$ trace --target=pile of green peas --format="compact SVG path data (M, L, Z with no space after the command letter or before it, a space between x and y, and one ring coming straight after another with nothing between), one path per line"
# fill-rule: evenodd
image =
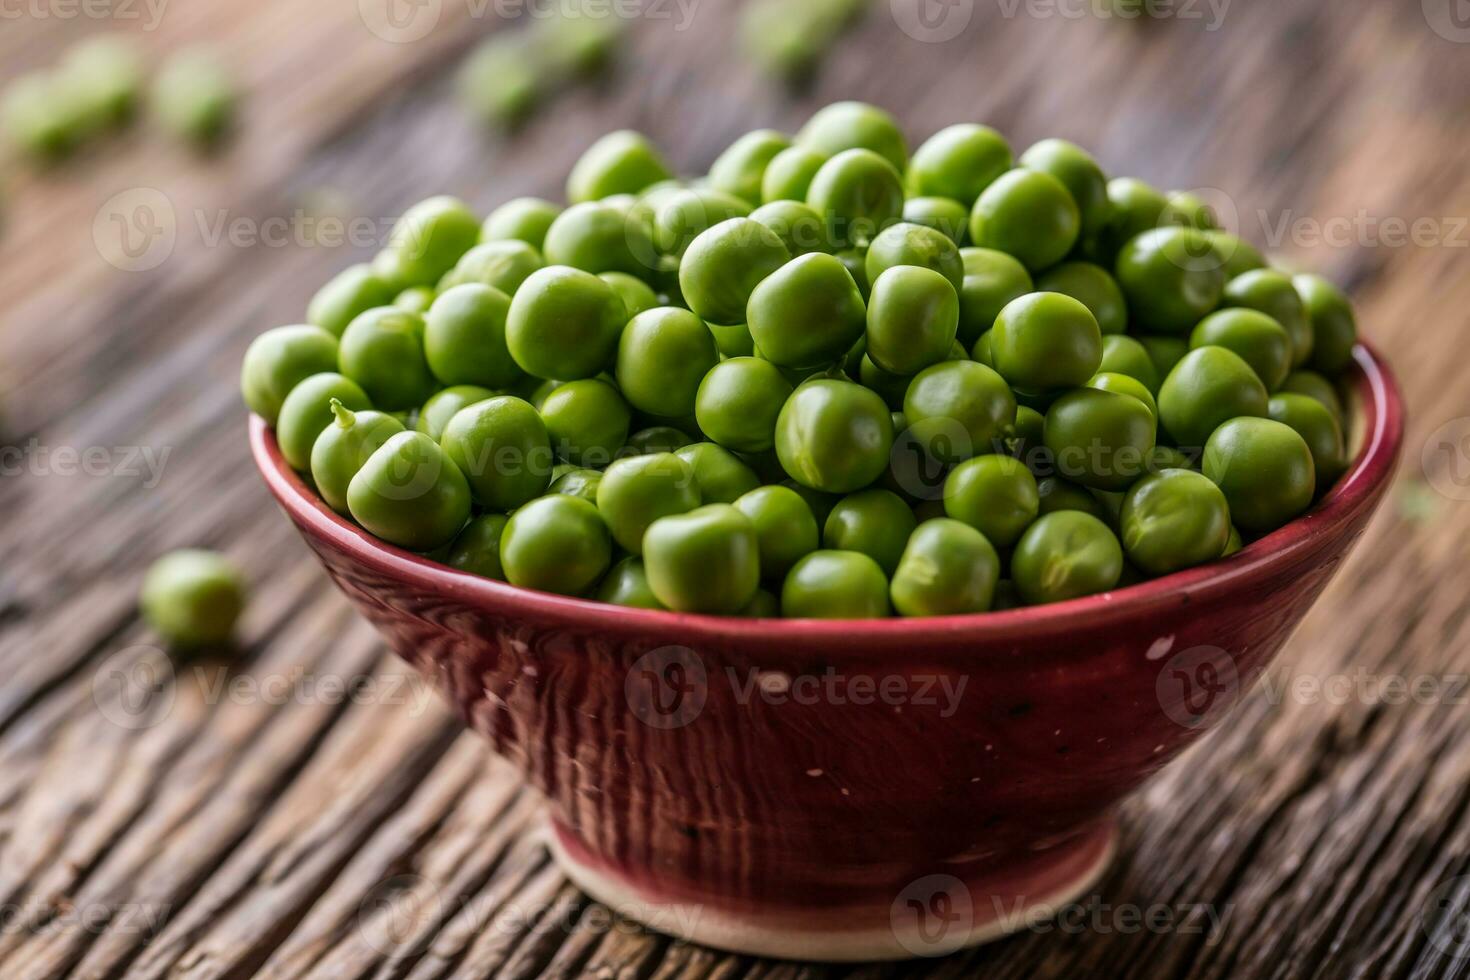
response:
M1350 303L1321 277L1277 272L1192 195L1163 193L1134 178L1110 179L1082 148L1051 138L1018 155L994 129L963 123L937 133L912 152L891 115L851 101L823 108L794 136L767 129L741 136L699 179L680 179L646 137L623 130L599 139L572 169L565 208L535 198L509 201L482 222L461 201L439 196L410 208L377 258L341 272L313 298L305 322L261 335L246 354L242 379L246 404L273 426L284 459L311 479L329 506L389 543L516 586L636 607L739 616L847 619L961 614L1074 599L1216 560L1305 512L1348 466L1338 378L1350 365L1357 332Z

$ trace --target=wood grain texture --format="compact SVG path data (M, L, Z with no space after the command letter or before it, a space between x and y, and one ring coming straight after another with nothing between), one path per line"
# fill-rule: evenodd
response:
M885 0L830 58L809 92L790 94L751 73L732 44L736 3L703 0L685 31L672 20L640 19L612 78L561 94L513 140L483 133L453 103L453 70L463 50L495 26L453 1L424 41L390 45L365 30L355 2L176 3L140 41L158 55L186 42L214 42L249 90L241 139L220 159L202 162L142 127L47 175L11 168L0 248L0 384L9 445L0 498L0 976L9 977L589 977L663 980L858 977L1456 977L1470 975L1470 950L1458 925L1470 899L1470 579L1465 570L1470 511L1464 439L1469 415L1470 169L1465 168L1470 49L1433 33L1419 3L1235 2L1217 31L1185 19L1136 24L1025 13L1037 7L976 0L970 28L946 44L919 43L898 30ZM898 111L915 140L954 120L987 120L1021 145L1057 133L1094 148L1107 169L1168 185L1224 188L1247 237L1353 288L1366 332L1388 353L1408 393L1412 421L1397 507L1387 508L1276 667L1231 720L1127 805L1124 847L1112 871L1064 922L943 962L841 969L762 962L690 947L638 929L576 893L552 867L535 829L535 801L354 618L268 501L247 456L235 378L242 349L261 329L299 319L313 287L372 247L252 244L212 240L222 218L255 222L326 210L386 224L408 204L435 191L460 194L483 210L520 193L555 195L576 154L599 133L624 124L649 132L682 168L697 173L738 133L762 125L795 128L814 107L842 96L873 100ZM224 548L256 584L237 662L175 665L156 651L133 606L140 571L163 550L184 544ZM108 198L141 186L163 192L174 214L178 243L155 269L131 274L107 264L93 227ZM46 64L98 22L27 15L0 30L3 77ZM63 453L95 447L112 461L105 475L66 474ZM118 677L153 678L154 696L140 704L121 698ZM1419 245L1387 242L1396 222L1428 222ZM1428 678L1430 697L1398 698L1390 679ZM163 462L160 480L128 462L141 446ZM324 696L335 680L373 686L353 697ZM1136 917L1157 905L1168 923L1140 928ZM1315 227L1346 236L1314 245Z

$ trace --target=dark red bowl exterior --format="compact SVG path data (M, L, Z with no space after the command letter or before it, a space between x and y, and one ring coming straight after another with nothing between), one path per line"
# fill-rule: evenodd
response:
M941 872L981 879L1097 833L1118 801L1202 734L1258 678L1336 571L1388 486L1403 435L1400 397L1383 362L1360 346L1353 383L1360 447L1352 469L1310 513L1227 560L1111 593L1056 605L969 617L871 622L754 621L631 610L532 592L472 577L387 546L331 512L284 462L263 422L251 419L251 445L268 486L337 582L401 655L438 680L463 714L546 795L565 848L642 893L714 906L731 914L779 914L831 920L857 905L883 909L915 878Z

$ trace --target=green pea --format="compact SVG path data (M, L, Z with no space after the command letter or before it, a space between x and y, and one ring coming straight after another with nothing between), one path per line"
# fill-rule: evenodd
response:
M500 556L501 541L508 519L506 515L496 514L485 514L471 520L454 540L444 563L456 569L485 578L504 581L505 575Z
M1098 373L1111 373L1124 375L1136 379L1152 393L1157 393L1160 383L1160 375L1147 349L1137 338L1122 335L1111 334L1103 336L1102 348L1103 354Z
M971 215L970 238L975 245L1008 253L1017 259L1032 273L1047 268L1062 260L1072 249L1080 235L1081 217L1077 205L1065 185L1049 174L1022 168L1006 172L987 187L976 201Z
M215 646L228 642L247 601L245 582L238 569L225 557L213 552L196 549L182 549L167 554L153 563L144 577L139 599L140 609L151 628L173 646L183 648Z
M782 466L791 477L807 487L829 493L849 493L874 483L887 467L894 436L888 408L877 394L859 385L837 380L814 380L799 386L787 401L778 416L775 445Z
M391 305L395 296L391 286L376 275L369 264L357 264L344 270L332 279L315 294L307 309L307 322L320 327L339 338L350 322L363 312L373 308Z
M961 463L949 474L944 485L943 503L946 515L980 531L991 544L1002 548L1011 548L1039 514L1040 498L1036 479L1023 463L1009 456L989 454L976 457Z
M615 461L606 471L597 493L597 507L617 543L632 554L642 555L644 533L653 522L660 518L689 512L700 506L702 501L693 466L671 452L652 452Z
M628 402L642 412L666 418L681 418L694 414L698 389L704 377L720 360L713 336L699 317L688 311L670 307L663 307L644 312L627 323L619 342L616 361L617 382Z
M827 224L820 214L808 205L799 200L777 200L763 205L751 213L750 220L757 222L769 229L780 239L790 257L816 252L832 252L835 246L828 236Z
M958 339L967 346L974 345L980 336L992 328L1001 310L1012 301L1035 291L1031 275L1019 261L1003 252L982 248L962 248L960 252L965 272L959 295L961 315Z
M737 452L762 453L774 448L777 421L781 410L794 388L769 361L751 357L737 357L712 367L699 384L694 411L700 428L716 443Z
M1165 218L1180 226L1201 231L1211 231L1218 229L1218 220L1212 208L1198 195L1189 191L1174 191L1169 194Z
M1200 347L1187 354L1169 374L1160 389L1158 400L1159 418L1164 428L1180 447L1202 447L1213 431L1224 422L1242 416L1264 418L1267 413L1268 396L1264 386L1251 366L1233 352L1221 347Z
M471 517L471 494L465 476L432 439L421 433L406 431L393 435L367 459L348 485L347 500L351 516L370 533L386 541L412 551L429 552L451 543Z
M609 464L627 439L632 417L629 407L617 388L603 380L593 378L569 382L558 387L547 396L539 409L556 456L578 466L602 467Z
M975 361L946 361L920 371L910 383L903 401L903 413L909 424L909 434L932 457L946 463L956 463L973 456L991 452L1001 445L1016 416L1015 397L997 372Z
M391 305L399 309L422 315L430 308L437 297L437 293L433 288L425 286L416 286L404 290L395 297Z
M911 197L906 200L902 216L903 222L927 227L942 233L958 247L968 241L969 209L957 200L941 197Z
M318 492L331 508L341 514L349 513L347 494L352 479L376 450L392 436L404 430L404 426L393 416L371 410L351 411L335 398L329 404L335 420L326 426L314 442L310 457L310 471Z
M835 504L823 527L822 544L827 549L865 554L876 562L886 575L891 575L897 567L907 542L917 523L907 503L895 493L884 489L870 489L846 496Z
M753 470L729 451L711 442L701 442L679 448L675 454L691 466L702 500L706 503L730 503L759 486L762 482Z
M1042 516L1062 511L1079 511L1103 520L1110 516L1095 496L1085 488L1057 477L1047 477L1038 481L1039 511Z
M619 338L628 319L623 303L609 285L592 274L566 267L552 266L533 273L514 296L507 318L506 329L507 348L515 362L525 371L538 377L571 380L594 376L609 367L615 358Z
M1302 437L1288 425L1266 418L1233 418L1217 428L1206 443L1202 464L1202 473L1223 490L1234 525L1250 531L1265 532L1278 528L1303 512L1311 505L1316 486L1313 459L1310 449Z
M212 149L225 139L233 124L238 100L234 82L216 56L202 49L186 49L171 55L159 70L155 78L150 101L156 118L162 126L177 137L206 150Z
M596 507L581 498L564 495L550 495L531 501L511 515L502 534L501 560L507 581L516 586L572 596L586 596L601 579L611 563L612 549L608 531Z
M737 614L740 618L757 619L771 619L780 618L780 601L774 594L759 588L755 596L750 603Z
M783 200L806 201L813 178L827 160L829 156L802 146L793 146L776 155L767 167L762 177L761 198L766 203Z
M888 617L891 613L887 580L881 568L868 556L852 552L821 550L805 556L787 574L781 591L781 612L784 617L796 619L872 619Z
M742 199L754 205L761 203L763 177L772 160L778 155L792 146L790 138L776 130L764 129L748 133L737 140L710 165L709 176L710 187Z
M241 367L241 391L246 406L273 427L286 397L301 381L314 374L337 371L338 342L332 334L316 326L296 325L274 328L258 336L247 349Z
M597 276L609 285L623 302L629 317L634 317L646 311L662 305L653 289L641 280L629 274L614 271L602 273Z
M548 492L576 496L595 504L597 491L600 485L603 475L601 471L584 468L572 468L553 479Z
M79 110L102 126L119 126L131 120L137 109L143 77L141 57L131 40L121 35L94 35L75 44L65 52L58 67L61 82L79 104Z
M1225 288L1222 301L1226 307L1239 307L1257 311L1271 317L1286 330L1290 342L1290 359L1292 367L1299 367L1307 363L1313 354L1314 340L1312 324L1302 300L1289 277L1275 270L1261 269L1245 273L1229 282Z
M1143 181L1127 177L1111 179L1107 186L1107 195L1112 214L1109 222L1091 249L1097 260L1111 264L1125 244L1142 233L1158 228L1164 221L1168 203L1164 194Z
M1136 339L1143 348L1154 365L1159 384L1189 351L1188 341L1186 337L1151 336L1138 336Z
M486 124L511 128L523 121L543 92L543 78L536 52L520 33L493 35L470 53L459 72L459 95L468 111Z
M1232 350L1251 366L1268 391L1276 391L1290 371L1292 358L1292 340L1282 325L1268 315L1249 309L1224 309L1208 316L1197 325L1189 337L1191 350L1206 346L1217 346Z
M1112 219L1112 205L1108 196L1107 179L1094 158L1075 144L1059 139L1046 139L1030 147L1020 158L1020 165L1028 169L1051 175L1065 187L1077 205L1080 219L1080 239L1087 242L1096 239Z
M1088 381L1086 387L1127 395L1136 399L1146 406L1153 417L1157 420L1157 403L1154 395L1144 383L1128 375L1110 372L1100 372Z
M672 173L660 154L647 138L633 131L624 130L610 133L593 144L575 164L567 182L567 198L573 204L599 200L613 195L625 193L637 194L650 186L670 178Z
M533 197L522 197L511 200L492 211L483 224L481 232L481 243L511 240L526 243L538 251L542 250L547 232L562 209L548 201Z
M749 330L763 356L779 366L800 369L817 367L843 357L866 329L866 308L856 285L843 263L834 256L815 253L797 257L761 281L753 290L747 308Z
M890 267L875 279L867 313L867 356L879 367L894 374L912 375L931 365L945 360L956 338L959 316L958 296L953 286L943 275L930 269L909 265Z
M1144 474L1155 439L1155 415L1144 402L1130 395L1096 388L1078 388L1063 395L1047 410L1044 433L1045 443L1062 475L1091 488L1110 491L1123 490Z
M1018 405L1016 421L1011 430L1012 436L1008 443L1012 456L1024 462L1030 460L1033 453L1044 453L1044 414L1032 408Z
M847 248L834 253L837 258L843 265L858 288L861 297L865 303L869 296L870 288L870 283L866 275L866 250L857 248Z
M1244 542L1239 530L1232 525L1230 531L1229 541L1222 557L1228 557L1241 551L1244 546Z
M1199 452L1193 453L1186 453L1177 448L1160 444L1156 446L1150 455L1149 472L1154 473L1169 469L1180 469L1197 470Z
M477 502L488 509L510 511L543 494L550 481L553 464L553 452L546 424L530 403L513 396L499 396L468 406L452 417L439 441L448 457L465 476Z
M1121 545L1111 529L1094 515L1076 510L1058 510L1041 517L1022 535L1011 558L1011 578L1019 594L1030 605L1047 604L1105 592L1116 587L1123 572L1123 555Z
M425 321L420 315L394 307L383 307L368 311L353 320L339 341L339 371L360 385L375 405L385 411L406 410L420 406L438 387L425 357Z
M491 286L467 284L450 288L436 300L424 318L424 353L428 367L439 382L446 385L471 385L495 389L511 388L526 376L510 355L506 341L506 323L511 304L509 296Z
M645 534L643 556L650 588L662 604L677 611L723 614L737 613L752 601L760 584L760 569L757 533L751 521L733 505L716 503L703 506L684 514L667 516L653 522Z
M657 598L650 587L644 562L640 559L631 556L621 560L613 566L599 586L596 595L598 601L626 607L656 610L667 609Z
M1038 292L1026 295L1008 304L996 318L991 344L997 372L1012 386L1041 390L1081 385L1097 371L1102 355L1102 336L1095 318L1089 309L1076 299L1057 293Z
M1357 341L1357 326L1351 302L1335 285L1319 276L1307 274L1294 277L1292 282L1303 304L1313 337L1310 358L1304 362L1313 370L1329 375L1339 375L1351 365L1353 349Z
M309 470L312 449L317 438L334 418L330 403L335 399L348 409L354 411L371 409L372 404L364 391L352 380L338 373L322 372L307 377L294 386L283 401L275 423L278 444L283 457L294 469L304 472Z
M935 271L949 281L957 293L963 287L965 275L964 262L953 240L944 234L926 226L900 222L885 229L874 238L868 250L865 265L868 283L875 285L883 273L898 266L916 266Z
M1003 136L990 127L974 124L956 124L935 133L915 151L908 170L908 187L915 196L933 195L955 199L968 208L990 184L1013 167L1012 150Z
M865 103L846 101L828 105L816 113L795 137L796 144L831 158L855 148L870 151L882 157L898 172L903 172L908 162L907 141L893 116L881 109Z
M1264 257L1255 247L1238 236L1228 232L1217 230L1210 230L1205 233L1223 260L1227 282L1253 270L1266 268L1268 264Z
M1125 334L1128 321L1127 307L1121 288L1111 274L1099 266L1081 261L1059 265L1038 276L1035 287L1037 291L1060 293L1079 300L1092 312L1104 336Z
M992 607L996 585L1000 577L1000 561L995 549L982 533L969 525L946 518L936 518L919 525L910 538L892 579L890 594L893 607L901 616L914 617L958 615L986 612Z
M748 491L734 501L733 506L748 518L756 530L762 579L780 581L796 562L819 547L819 532L817 523L809 505L796 491L784 486L768 485Z
M631 434L621 453L628 456L656 453L672 453L685 446L692 444L695 440L682 431L673 427L660 425L645 428Z
M392 261L403 288L419 285L434 285L459 262L462 257L479 242L480 221L461 200L446 196L440 196L425 200L408 209L393 227L386 252L394 257Z
M1342 400L1335 386L1328 379L1313 371L1307 370L1297 370L1289 374L1279 392L1304 394L1317 400L1327 408L1342 426L1346 417Z
M681 259L693 241L707 231L731 219L748 217L752 208L744 199L709 188L687 188L673 192L661 200L654 219L654 239L659 251Z
M440 290L444 291L459 285L478 284L494 288L509 296L513 296L532 273L546 266L543 256L535 247L517 240L500 240L478 245L468 251L439 283Z
M1225 286L1224 264L1210 239L1201 232L1189 228L1167 227L1145 232L1127 242L1119 253L1115 272L1135 323L1143 332L1183 335L1219 305Z
M1223 554L1231 536L1230 511L1224 494L1205 476L1187 469L1166 469L1138 481L1125 495L1120 516L1121 538L1128 560L1149 575L1160 576L1215 560Z
M567 266L595 274L616 271L644 277L651 275L657 264L656 250L647 226L638 218L606 202L586 202L572 206L557 217L547 233L544 246L546 260L549 264Z
M1268 411L1270 419L1287 425L1297 432L1307 444L1312 454L1317 485L1324 488L1334 483L1346 468L1347 462L1344 436L1339 422L1325 405L1309 396L1295 393L1276 394L1269 400Z
M826 162L814 177L808 190L807 203L827 219L829 239L841 245L864 247L888 226L900 220L905 199L900 173L886 160L869 150L853 149L839 153Z
M755 351L754 340L747 325L743 324L728 326L713 324L707 324L722 358L729 359L754 356Z
M787 264L792 256L779 236L760 222L747 218L733 218L704 231L689 245L679 269L680 288L691 309L703 319L720 324L737 324L745 322L751 296L761 282Z

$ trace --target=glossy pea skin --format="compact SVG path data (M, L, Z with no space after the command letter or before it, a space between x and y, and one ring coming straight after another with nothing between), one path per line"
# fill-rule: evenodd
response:
M1225 497L1218 487L1202 474L1186 469L1166 469L1141 479L1130 488L1124 498L1119 518L1121 540L1129 561L1149 575L1160 576L1215 560L1223 555L1230 538L1230 511Z
M1302 437L1311 451L1318 488L1325 488L1335 482L1347 466L1345 441L1341 426L1326 406L1307 395L1294 393L1280 393L1272 396L1268 405L1268 415L1272 420L1288 425Z
M818 526L809 504L796 492L785 486L767 485L748 491L733 502L733 506L748 518L755 529L758 541L761 575L764 580L780 581L798 560L820 547Z
M1289 373L1292 359L1292 341L1286 330L1274 318L1254 310L1239 308L1221 310L1208 316L1195 327L1190 336L1191 350L1206 346L1219 346L1233 351L1250 365L1268 391L1277 390Z
M829 157L855 149L870 151L882 157L898 172L902 172L908 164L907 144L901 129L892 115L878 107L854 101L845 101L829 105L815 113L794 139L796 144Z
M1214 245L1217 252L1223 260L1227 282L1247 272L1268 267L1268 263L1262 254L1250 243L1231 233L1219 230L1206 231L1206 236Z
M667 608L658 599L649 585L645 566L641 559L630 556L614 564L598 587L595 598L601 602L632 608L663 610Z
M1288 276L1275 270L1262 269L1248 272L1228 282L1223 293L1222 302L1224 306L1244 308L1264 313L1274 319L1285 329L1291 344L1291 367L1300 367L1310 360L1314 347L1314 334L1305 306Z
M403 310L421 315L428 310L437 297L437 290L427 286L415 286L404 290L395 297L391 305Z
M222 555L201 549L180 549L161 557L152 564L145 575L139 597L140 611L152 629L174 647L193 648L218 645L228 641L247 601L244 579L234 565Z
M631 434L620 455L625 456L643 455L664 452L672 453L697 441L679 429L665 425L656 425L641 429Z
M592 274L567 267L553 266L534 272L513 297L506 325L507 347L516 364L536 377L572 380L594 376L612 364L620 337L628 318L622 302L611 286Z
M661 305L658 296L651 287L641 280L629 274L614 271L599 274L599 278L609 285L623 302L629 318Z
M1219 426L1206 442L1201 471L1224 492L1234 525L1249 531L1266 532L1278 528L1305 511L1311 505L1316 486L1313 458L1309 447L1300 435L1288 425L1266 418L1235 418Z
M1189 351L1188 337L1158 336L1140 335L1135 338L1143 348L1154 365L1160 384Z
M867 281L874 286L885 272L898 266L915 266L934 271L948 280L957 293L963 287L965 273L964 262L954 241L943 233L923 225L901 222L885 229L876 236L869 246L865 262Z
M1053 176L1065 187L1077 205L1080 219L1080 239L1085 242L1095 239L1111 221L1112 207L1107 190L1108 181L1095 159L1083 149L1067 141L1053 138L1040 141L1024 152L1018 161L1022 167Z
M1127 395L1136 399L1146 406L1153 417L1157 419L1158 410L1155 396L1144 383L1128 375L1110 372L1100 372L1088 381L1085 387Z
M319 327L307 325L291 325L268 330L254 339L245 353L241 370L241 392L246 406L269 424L275 426L285 398L299 383L314 374L337 371L339 342L332 334Z
M901 219L905 199L900 173L884 159L869 150L855 149L840 153L824 163L813 178L805 202L826 219L828 227L828 237L836 244L847 247L865 247L884 229Z
M1000 577L1000 562L994 547L981 532L966 524L947 518L936 518L923 522L912 534L893 575L890 587L891 602L896 612L905 617L947 616L986 612L992 607L996 585Z
M1208 237L1195 229L1167 227L1144 232L1126 243L1118 255L1115 272L1137 329L1143 332L1176 335L1185 334L1220 304L1225 285L1224 264Z
M546 397L539 410L556 456L574 465L597 467L607 466L626 441L632 418L631 410L617 388L603 380L593 378L569 382L559 386Z
M681 259L693 241L706 231L731 219L748 217L752 209L750 204L743 199L705 187L680 189L660 198L654 218L654 240L660 252Z
M714 337L700 318L689 311L671 307L660 307L640 314L628 322L619 340L615 371L618 384L629 404L643 412L665 418L681 418L694 414L698 389L705 375L720 362Z
M686 513L664 517L650 524L644 537L643 558L650 588L662 604L677 611L733 615L748 605L755 596L760 580L759 548L755 527L743 513L729 504L708 504Z
M1139 234L1164 225L1168 202L1164 194L1147 183L1135 178L1121 177L1108 181L1107 195L1111 210L1111 217L1103 232L1088 250L1090 255L1100 262L1111 264L1124 245Z
M1357 341L1357 326L1351 302L1335 285L1320 276L1305 274L1293 277L1292 282L1303 304L1313 335L1313 341L1310 358L1305 362L1311 369L1330 376L1340 374L1351 365L1353 349Z
M1095 496L1086 488L1059 477L1049 477L1038 480L1039 514L1044 516L1055 512L1073 510L1092 515L1100 520L1108 518L1108 513Z
M1080 235L1081 219L1077 205L1065 186L1052 175L1018 167L1006 173L989 185L976 201L971 214L970 237L974 245L1005 252L1015 257L1032 273L1055 265L1070 253Z
M480 240L480 221L463 202L453 197L440 196L425 200L408 209L393 227L386 251L394 257L393 264L403 287L436 284Z
M1266 417L1268 397L1265 387L1253 369L1235 353L1224 348L1209 346L1192 350L1171 371L1161 387L1158 398L1159 419L1165 429L1179 447L1202 447L1216 428L1226 421L1240 417Z
M494 389L510 388L525 378L525 373L511 357L506 341L506 323L512 301L506 294L492 287L476 284L452 287L437 298L424 317L424 356L430 370L439 383L446 385L473 385Z
M978 362L951 360L926 368L914 377L905 393L902 411L908 423L910 437L933 458L945 463L956 463L973 456L992 452L1001 445L1016 416L1016 400L1010 389L998 373Z
M1155 416L1145 403L1130 395L1086 387L1070 391L1058 398L1047 411L1044 432L1045 445L1055 459L1058 473L1089 488L1107 491L1119 491L1128 487L1144 473L1155 442Z
M956 200L968 209L988 186L1013 167L1012 150L1003 136L992 128L976 124L955 124L937 132L916 149L910 162L907 177L909 190L916 196L939 196Z
M439 386L428 365L425 354L425 321L421 315L393 307L383 307L368 311L353 320L341 338L338 359L340 372L360 385L377 408L389 412L418 408Z
M276 436L282 455L293 469L303 472L309 471L311 453L317 437L335 418L330 404L335 399L348 409L354 411L371 409L372 404L365 392L353 380L334 372L323 372L309 376L294 386L284 400L276 420Z
M1335 386L1327 378L1316 372L1308 370L1299 370L1291 372L1281 387L1280 393L1300 393L1313 398L1323 404L1341 425L1345 425L1345 415L1343 402Z
M987 454L970 459L956 466L945 481L943 501L946 515L976 529L995 547L1010 548L1039 514L1040 498L1036 479L1023 463L1009 456Z
M1038 276L1035 285L1037 291L1058 293L1067 295L1083 303L1093 314L1103 335L1120 335L1126 332L1128 321L1127 305L1118 283L1108 271L1092 263L1077 261L1056 266Z
M543 494L550 482L553 465L553 451L546 423L529 403L513 396L498 396L463 408L450 419L440 440L445 453L467 480L477 502L490 510L510 511Z
M644 533L655 520L672 515L686 513L700 506L702 502L693 467L671 452L655 452L618 460L607 469L598 488L596 506L617 543L634 555L642 555Z
M1077 510L1058 510L1041 517L1023 534L1011 558L1011 578L1017 591L1028 605L1048 604L1104 592L1116 587L1122 575L1124 564L1122 548L1116 536L1097 516Z
M759 222L749 218L737 217L718 224L699 235L688 247L679 268L680 289L691 310L704 319L717 324L737 324L745 322L750 298L760 283L790 261L791 254L778 234Z
M750 219L766 227L780 239L790 258L814 252L833 252L835 246L829 237L826 221L812 208L800 200L778 200L767 203L750 213ZM689 259L686 252L685 263Z
M1189 191L1172 191L1167 196L1168 204L1165 215L1168 220L1177 225L1206 232L1218 229L1218 219L1210 205L1196 193Z
M464 475L435 442L422 433L407 431L393 435L370 456L348 485L347 500L352 517L369 532L386 541L412 551L429 552L451 543L471 517L471 494Z
M602 471L584 468L573 468L554 478L547 492L576 496L595 504L597 491L603 476Z
M504 530L508 522L508 516L499 514L485 514L471 520L453 541L445 558L445 564L455 569L489 579L503 581L505 576L500 557L500 546Z
M1001 310L1012 301L1035 291L1031 275L1019 261L1006 253L990 249L970 247L960 250L965 273L959 292L961 311L958 339L968 347L975 344L980 336L992 328Z
M696 395L695 414L700 428L710 439L730 450L745 453L762 453L774 448L777 418L794 388L769 361L753 357L736 357L713 366L701 381Z
M707 504L716 503L730 503L761 485L758 475L734 454L712 442L700 442L679 448L674 453L692 467L702 501Z
M596 507L581 498L564 495L550 495L531 501L511 515L502 534L500 556L506 579L511 585L564 595L579 596L588 594L601 579L611 563L612 546L608 531Z
M711 164L708 176L710 187L742 199L754 205L762 202L762 183L764 175L772 160L779 154L793 145L791 139L782 133L768 128L748 133L738 139Z
M763 357L778 366L801 369L817 367L843 357L863 334L866 327L866 307L855 282L842 262L832 255L813 253L793 259L759 283L752 292L747 308L747 322L752 336Z
M395 434L404 431L404 426L394 416L371 410L353 412L335 400L330 404L335 418L315 440L310 459L310 471L318 492L331 508L341 514L349 513L347 494L351 480L376 450Z
M652 237L642 221L616 206L603 202L585 202L571 207L559 215L548 231L544 246L544 254L548 264L567 266L595 274L616 271L647 278L657 266L657 256Z
M395 296L391 285L375 274L370 264L360 263L349 267L332 278L314 295L307 308L307 322L321 328L339 338L350 322L363 312L373 308L391 305Z
M1033 408L1018 405L1016 419L1007 442L1010 454L1015 458L1024 462L1033 459L1033 454L1044 453L1044 415Z
M484 243L474 247L463 256L452 270L441 279L439 286L441 293L456 286L467 284L478 284L494 288L509 296L513 296L532 273L545 267L546 263L540 251L527 243L515 240L502 240Z
M1126 375L1139 381L1152 393L1157 393L1161 377L1147 349L1136 338L1117 334L1104 335L1102 342L1102 359L1099 365L1099 373L1105 372Z
M509 201L492 211L482 225L481 236L482 243L510 240L523 242L538 250L542 250L547 232L562 209L551 202L536 197L521 197Z
M931 269L912 265L898 265L885 270L875 279L867 310L867 356L879 367L893 374L912 375L947 358L956 338L959 319L958 294L948 278Z
M848 495L837 502L826 519L822 534L822 544L826 549L861 553L873 559L887 575L891 575L897 567L910 536L917 525L913 512L903 499L889 490L875 488Z
M761 189L761 200L767 203L784 200L805 201L813 178L829 157L804 146L793 146L776 155L764 171Z
M805 556L787 574L781 592L781 612L784 617L798 619L875 619L891 615L888 582L881 568L869 556L852 552L821 550Z
M814 380L797 387L778 415L775 445L782 467L791 477L809 488L829 493L847 494L874 483L887 468L894 437L889 409L877 394L850 381Z
M1097 371L1102 355L1102 335L1096 319L1086 306L1074 298L1057 293L1038 292L1026 295L1007 304L996 319L992 333L991 348L996 371L1012 386L1033 390L1080 386Z
M618 194L635 194L673 175L659 152L645 136L629 130L621 130L606 135L595 142L582 156L574 166L567 183L567 199L573 204L599 200Z

